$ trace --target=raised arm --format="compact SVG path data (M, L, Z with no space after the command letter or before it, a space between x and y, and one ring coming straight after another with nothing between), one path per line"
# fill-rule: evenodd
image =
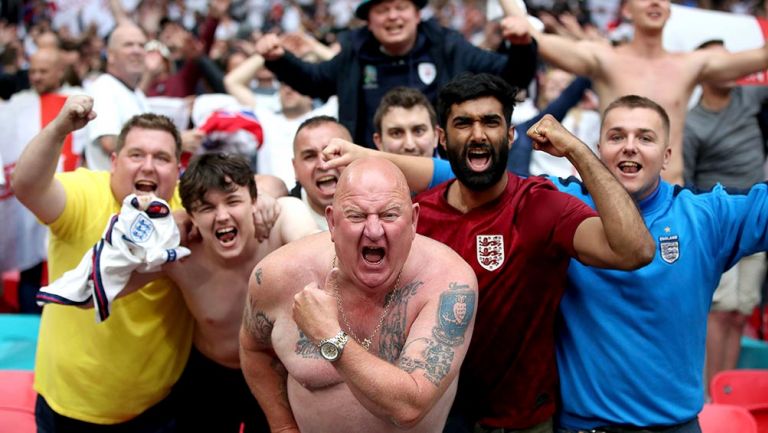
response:
M339 138L333 138L324 149L322 156L325 161L322 166L324 170L335 169L340 169L357 159L365 157L379 157L393 162L405 175L409 188L413 192L420 192L425 190L429 187L433 174L433 163L431 158L419 157L383 152L363 147Z
M538 44L539 55L548 62L554 65L577 75L593 77L598 73L599 61L596 54L606 48L601 44L588 41L577 41L561 36L545 33L537 29L526 20L531 34ZM506 16L501 23L505 38L518 37L517 32L511 32L507 29L516 29L519 27L508 23L518 21L520 17L528 16L517 4L514 0L499 0Z
M249 84L259 69L264 66L264 58L259 54L253 54L227 74L224 79L224 85L228 93L234 97L242 105L251 108L255 107L256 100L254 95L249 86Z
M265 414L272 432L299 433L287 396L287 371L275 354L272 344L272 334L275 321L274 315L266 310L272 308L274 302L264 279L263 268L258 265L249 280L249 289L239 336L240 342L240 359L242 371L251 390Z
M760 48L731 53L726 51L700 50L694 51L690 56L702 57L703 65L699 77L699 81L723 81L739 79L751 73L762 71L768 68L768 43Z
M412 281L392 295L393 308L403 308L417 290L427 292L429 299L421 308L409 329L403 329L405 342L401 352L393 355L397 358L385 360L371 353L350 338L339 359L333 365L359 402L372 414L401 428L413 427L428 414L456 377L472 335L477 295L477 285L474 275L465 263L445 261L445 254L438 254L445 276L437 281ZM294 306L294 319L306 335L315 342L331 337L340 330L335 300L326 282L326 290L313 286L308 286L296 296ZM329 273L329 280L339 271L335 269ZM343 289L345 282L338 281Z
M338 49L333 49L325 45L309 34L303 31L298 31L283 35L281 39L284 47L293 53L297 56L302 57L307 54L313 54L318 57L320 61L326 61L331 59L338 53Z
M259 39L256 44L256 52L263 56L267 66L277 77L281 81L286 83L299 93L309 96L323 98L327 98L336 94L336 83L338 78L340 57L336 56L330 60L315 64L306 62L298 58L283 47L283 41L275 34L266 34Z
M117 25L126 24L135 24L123 7L120 0L109 0L108 3L109 8Z
M44 223L49 224L56 220L64 210L66 202L66 193L60 182L54 177L64 140L68 134L85 126L88 122L96 117L96 113L92 111L93 101L91 97L83 95L75 95L69 97L56 118L38 133L25 148L18 160L12 179L12 186L19 201Z
M655 252L655 244L643 221L634 202L624 188L587 146L570 133L550 115L547 115L527 131L536 149L545 151L555 156L566 157L574 166L581 176L584 184L592 196L600 217L586 219L579 225L574 236L574 248L580 261L586 265L631 270L643 266L651 261Z

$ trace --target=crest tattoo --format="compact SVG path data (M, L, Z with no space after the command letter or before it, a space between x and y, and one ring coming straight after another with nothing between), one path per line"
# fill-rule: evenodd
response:
M468 285L454 282L449 284L449 290L444 292L440 296L440 301L438 309L438 324L433 330L433 336L439 341L449 346L454 347L463 344L466 330L472 318L473 312L475 308L476 294L470 289Z

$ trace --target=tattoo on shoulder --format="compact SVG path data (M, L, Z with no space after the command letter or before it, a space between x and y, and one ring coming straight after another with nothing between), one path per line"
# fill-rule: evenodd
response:
M432 338L423 338L412 341L402 350L403 354L398 361L398 368L410 373L422 369L426 378L435 386L439 386L442 380L448 375L455 356L454 348L464 343L465 339L465 334L475 309L476 299L476 292L472 291L468 285L455 282L451 282L447 290L440 295L438 310L437 324L432 331ZM408 351L408 347L412 347L412 350Z
M405 355L398 360L398 367L403 370L409 373L416 371L418 369L423 370L426 378L435 386L439 388L441 382L448 374L454 358L454 350L450 347L442 343L434 341L431 339L424 338L409 343L409 345L416 343L425 345L422 353L423 359Z
M390 294L388 301L392 307L384 321L380 332L379 347L378 351L381 358L393 364L396 362L402 350L406 340L407 311L408 301L418 292L418 288L422 286L424 282L416 280L405 285Z
M438 311L437 324L433 329L432 334L438 341L449 346L454 347L458 346L464 343L464 336L473 314L475 308L476 298L476 293L470 289L468 285L455 282L449 283L449 289L443 292L440 296Z
M295 349L295 353L300 356L304 358L309 358L320 359L319 349L317 347L297 326L299 337L296 344Z
M256 309L253 304L252 298L249 296L246 304L246 308L243 319L244 327L249 333L260 345L271 346L271 335L274 324L274 320L270 319L264 312Z
M260 267L255 269L254 274L257 284L261 285L262 283L262 267L261 269Z

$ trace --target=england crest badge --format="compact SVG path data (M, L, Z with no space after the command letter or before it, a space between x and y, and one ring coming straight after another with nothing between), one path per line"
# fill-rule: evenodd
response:
M679 239L677 235L672 235L668 236L659 236L659 245L661 258L666 262L670 264L676 262L679 258L680 254L680 250Z
M504 244L502 235L478 235L476 239L476 250L478 263L485 269L489 271L493 271L499 268L504 263Z
M429 85L435 80L436 76L436 67L434 63L426 62L418 64L417 70L419 78L425 85Z
M138 244L145 242L149 239L152 234L154 230L154 226L150 219L143 214L139 214L133 222L130 227L130 240Z

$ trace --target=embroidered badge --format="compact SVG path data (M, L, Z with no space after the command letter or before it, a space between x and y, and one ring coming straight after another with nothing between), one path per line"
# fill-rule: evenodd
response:
M679 258L680 252L679 243L679 239L677 235L673 235L669 236L659 236L659 245L661 257L664 261L670 264L676 262Z
M504 258L504 254L503 235L478 235L476 239L477 262L485 269L489 271L493 271L497 269L503 264Z
M131 225L130 230L130 240L136 243L141 243L146 242L154 231L154 226L150 220L144 214L139 214L136 218Z
M367 65L364 67L363 78L363 89L373 89L378 88L378 84L377 71L376 67L372 65Z
M420 63L417 68L418 75L420 79L425 85L429 85L435 80L436 76L436 66L432 63Z

